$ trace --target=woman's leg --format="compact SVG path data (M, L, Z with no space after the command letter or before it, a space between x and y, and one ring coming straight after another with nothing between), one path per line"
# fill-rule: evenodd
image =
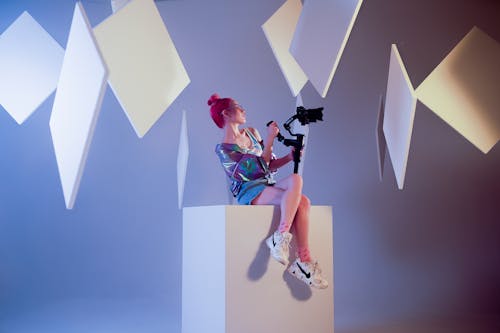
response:
M304 195L302 195L293 224L294 232L296 238L298 254L302 262L307 262L311 260L309 248L309 213L311 204L309 198Z
M302 187L302 180L300 176L294 174L278 182L274 187L266 187L264 191L256 198L252 202L252 204L269 204L281 206L281 211L280 230L282 226L288 226L288 230L293 227L297 243L299 257L288 267L288 271L293 275L310 286L322 289L328 287L328 282L322 275L317 261L312 261L310 256L308 240L309 228L309 220L310 200L301 193ZM288 265L288 246L291 235L287 232L276 232L267 239L266 242L270 249L273 257L284 265ZM274 234L279 234L276 238L276 244Z
M276 183L275 187L267 187L251 204L272 204L281 206L281 216L278 232L282 234L289 232L292 227L296 238L298 254L302 262L307 262L311 260L310 255L308 239L309 229L309 219L310 201L306 196L301 193L302 185L302 178L298 175L294 174ZM280 253L274 257L279 261L286 264L286 260L282 257L287 255L287 249L284 255Z
M279 181L272 187L266 187L262 193L252 201L252 204L259 205L271 204L274 205L280 205L281 211L281 215L279 227L278 229L281 233L289 231L296 216L302 197L302 179L300 175L296 174L293 174Z

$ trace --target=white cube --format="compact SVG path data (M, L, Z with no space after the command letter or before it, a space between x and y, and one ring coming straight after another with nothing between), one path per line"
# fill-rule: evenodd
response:
M183 209L182 326L182 333L208 332L212 333L297 332L332 333L334 327L333 282L333 241L332 210L330 206L311 206L309 241L312 256L319 261L324 275L329 283L329 288L322 290L313 289L289 274L285 267L271 258L265 240L278 226L280 214L279 209L273 206L243 206L228 205L224 206L189 207ZM290 262L295 258L295 247L292 245Z

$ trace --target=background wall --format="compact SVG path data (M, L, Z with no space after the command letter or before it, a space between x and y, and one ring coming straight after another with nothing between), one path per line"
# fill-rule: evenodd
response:
M206 101L212 92L236 98L248 111L248 125L264 130L266 121L273 119L281 124L295 112L295 102L260 27L285 1L171 0L156 3L192 81L188 87L143 139L138 139L110 89L106 93L74 209L66 211L48 125L54 94L20 127L0 108L0 331L51 304L59 304L62 310L88 301L113 313L123 303L135 301L145 313L157 313L157 331L180 332L182 212L177 207L176 162L182 110L187 110L190 150L184 206L227 204L225 176L213 151L222 134L210 121ZM324 106L325 122L312 124L304 170L305 190L315 204L334 206L335 322L337 333L401 325L409 329L434 326L437 332L445 332L440 320L453 323L470 320L487 332L500 328L500 148L498 144L485 156L424 106L418 103L404 190L398 191L388 157L382 183L378 178L375 132L379 95L385 94L391 42L397 44L415 88L474 25L500 42L500 2L492 0L425 0L419 1L365 0L326 99L321 99L309 83L302 92L306 108ZM75 1L65 0L37 1L3 0L0 5L0 32L4 31L25 9L65 48ZM82 1L93 27L111 14L110 2L102 0ZM276 145L278 153L286 153L286 148ZM122 312L115 321L127 320Z

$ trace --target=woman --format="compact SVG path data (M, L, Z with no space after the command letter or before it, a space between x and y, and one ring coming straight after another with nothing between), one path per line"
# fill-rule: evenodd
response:
M298 256L288 269L291 274L307 284L320 289L326 288L328 284L322 275L317 261L312 260L309 250L308 237L310 200L302 193L302 179L300 175L293 174L276 182L273 178L273 172L293 159L293 151L280 158L274 158L272 154L273 142L279 131L277 124L273 122L268 127L267 134L264 141L256 129L252 128L239 129L246 121L246 112L236 101L230 98L220 98L217 94L213 94L208 101L211 116L217 126L225 131L222 143L216 145L216 152L226 173L232 181L231 191L237 199L239 204L254 205L279 205L281 209L281 216L278 229L266 240L271 256L286 267L289 262L289 247L292 236L290 232L292 228L297 242Z

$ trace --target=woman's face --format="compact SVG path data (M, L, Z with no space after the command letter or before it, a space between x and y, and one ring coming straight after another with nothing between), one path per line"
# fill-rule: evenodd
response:
M246 113L242 106L237 103L237 102L233 100L229 109L229 121L236 122L234 123L242 124L246 122Z

